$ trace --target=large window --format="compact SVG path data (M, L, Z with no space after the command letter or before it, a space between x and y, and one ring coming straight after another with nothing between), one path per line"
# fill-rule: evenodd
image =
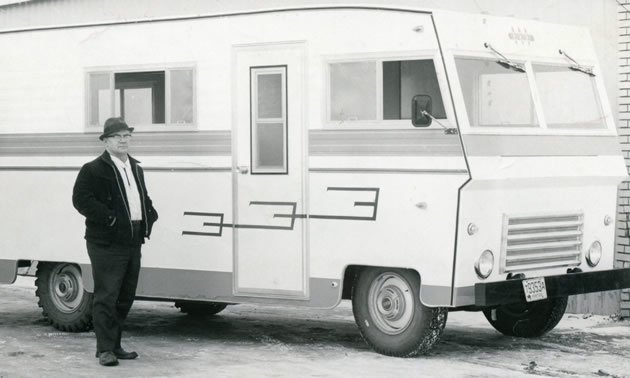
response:
M437 118L446 118L444 107L433 60L429 59L421 60L398 60L394 61L376 60L333 63L329 64L329 111L328 116L330 121L370 121L411 120L411 99L416 95L430 95L433 101L433 116Z
M526 73L513 70L497 64L496 60L465 58L456 58L456 65L470 125L494 127L500 126L513 127L527 127L538 126L538 121Z
M89 73L88 90L88 120L89 126L101 126L106 119L113 116L122 117L131 125L136 127L171 124L182 125L190 125L194 123L194 87L193 70L189 68L180 68L176 69L126 72L116 71Z
M548 128L583 129L602 128L606 127L601 105L595 85L595 78L584 73L571 70L565 66L557 66L534 64L533 68L544 115Z

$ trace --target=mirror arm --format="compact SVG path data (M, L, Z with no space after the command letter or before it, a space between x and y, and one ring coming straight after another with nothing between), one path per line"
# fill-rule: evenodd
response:
M444 129L444 133L448 135L454 135L458 134L458 132L456 128L450 128L446 126L433 116L429 113L424 110L420 113L430 118L434 121Z

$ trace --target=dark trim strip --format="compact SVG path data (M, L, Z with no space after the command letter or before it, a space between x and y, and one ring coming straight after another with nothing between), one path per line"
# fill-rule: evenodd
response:
M173 155L186 156L231 156L231 133L228 129L224 131L185 131L163 132L135 132L132 143L132 150L134 154L149 156ZM104 145L98 138L99 133L36 133L32 134L0 134L0 156L96 156L103 151Z
M0 34L19 33L34 31L42 31L64 29L70 29L92 27L132 24L137 24L193 20L239 16L256 15L272 13L278 13L298 11L344 10L366 10L395 11L422 14L432 14L431 12L425 11L391 7L351 6L333 6L307 7L299 8L299 7L279 9L274 9L251 11L232 12L192 16L170 17L164 17L160 18L105 22L54 26L47 26L8 30L0 30Z
M613 290L625 289L630 287L630 268L621 268L609 270L578 273L549 276L544 277L548 298L563 297L565 296ZM477 283L474 287L474 304L478 306L495 306L504 304L521 303L525 303L526 299L522 282L527 279L514 279L504 281L484 283Z
M525 157L548 156L621 156L621 149L618 137L614 135L608 136L592 136L540 135L472 135L463 135L468 156L504 156Z

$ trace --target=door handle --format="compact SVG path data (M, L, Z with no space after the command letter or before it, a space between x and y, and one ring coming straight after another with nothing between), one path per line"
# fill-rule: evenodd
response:
M247 166L237 166L236 169L236 171L242 174L247 174L249 171L249 167Z

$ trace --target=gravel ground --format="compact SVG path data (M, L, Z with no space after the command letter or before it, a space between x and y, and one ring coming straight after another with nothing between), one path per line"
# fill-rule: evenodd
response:
M150 377L167 376L204 377L496 377L540 376L561 377L630 377L630 322L601 316L567 315L554 331L539 339L522 339L506 337L495 331L480 313L451 313L442 339L427 356L409 359L392 358L374 353L364 343L354 323L350 303L345 301L334 310L308 310L282 307L241 305L230 306L217 316L195 318L182 314L171 303L136 301L130 314L123 342L125 349L140 352L138 360L124 361L117 367L101 367L94 356L95 338L93 333L67 333L57 331L45 322L38 307L32 278L20 277L15 285L0 285L0 377Z

